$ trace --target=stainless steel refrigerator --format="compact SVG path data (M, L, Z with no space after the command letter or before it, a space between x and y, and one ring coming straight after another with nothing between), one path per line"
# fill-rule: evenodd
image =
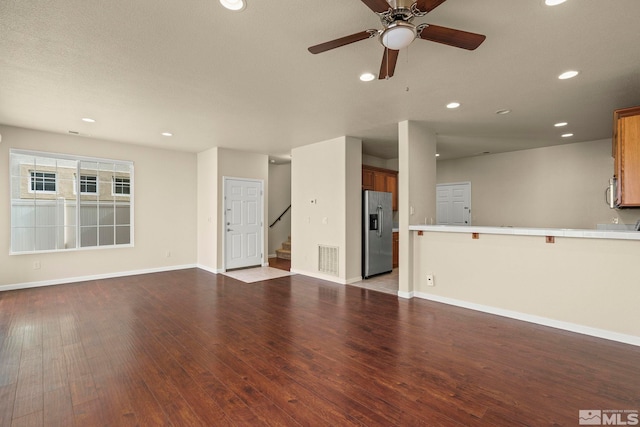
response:
M392 271L393 256L392 253L392 194L387 192L381 192L365 190L363 193L363 224L362 275L365 279L371 276Z

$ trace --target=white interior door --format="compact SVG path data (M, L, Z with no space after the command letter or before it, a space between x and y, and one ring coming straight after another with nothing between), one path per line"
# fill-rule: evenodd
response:
M452 225L467 226L471 225L471 182L464 183L444 184L437 184L436 197L436 220L438 225Z
M262 261L263 237L263 182L258 180L230 178L224 177L225 235L225 269L230 269L261 265Z

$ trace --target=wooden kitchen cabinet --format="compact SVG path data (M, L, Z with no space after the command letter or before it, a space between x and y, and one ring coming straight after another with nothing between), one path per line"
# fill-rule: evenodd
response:
M392 243L392 267L396 269L399 265L399 232L393 232Z
M365 190L374 190L375 188L375 172L372 170L363 168L362 169L362 189Z
M614 112L613 148L614 164L614 176L617 181L616 207L640 207L640 106L631 108L621 109Z
M362 165L362 190L368 190L379 191L392 193L392 210L397 212L398 206L398 186L397 171L365 165Z
M398 193L397 188L398 186L397 173L393 174L387 174L385 178L385 185L386 191L392 193L392 210L397 212L398 208Z

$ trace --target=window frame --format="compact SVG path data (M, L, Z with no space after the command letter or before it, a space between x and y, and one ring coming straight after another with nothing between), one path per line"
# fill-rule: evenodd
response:
M33 170L29 170L29 180L28 191L29 193L52 194L56 194L58 187L58 178L56 172L44 171L35 169ZM46 190L45 188L49 179L50 184L51 177L44 176L45 175L53 175L53 180L54 190ZM41 191L34 187L34 183L36 185L41 181L43 188ZM42 175L42 177L38 177L38 174Z
M25 255L38 253L65 252L106 249L129 248L134 246L134 179L135 171L133 161L119 160L10 148L8 157L10 185L9 200L10 217L9 232L10 236L9 255ZM100 228L110 225L97 223L97 245L82 245L82 229L85 225L80 220L82 206L104 202L106 207L113 206L114 212L119 207L126 207L128 214L122 223L115 222L111 224L113 228L113 239L111 244L100 244L101 239ZM53 226L27 222L27 225L21 225L20 206L32 206L36 211L42 202L53 202L57 200L66 203L75 213L71 215L71 220L57 223ZM101 196L100 183L108 185L108 181L103 180L104 173L110 174L114 177L128 175L128 186L129 194L112 194L110 199L105 187ZM56 227L56 233L63 233L69 228L75 235L70 241L66 236L62 242L59 238L50 244L45 244L46 249L38 249L38 239L47 237L38 233L43 227L47 228ZM55 174L56 191L32 190L33 173ZM79 177L95 176L96 192L80 192L81 186ZM33 233L35 245L20 246L20 240L26 237L18 237L14 241L14 233L27 233L27 243L31 238L28 233ZM64 163L75 162L75 166L55 166L53 171L47 170L51 166L41 166L39 158L46 164L50 161L56 164L61 161ZM99 165L94 176L92 171L80 166L85 162L109 167L102 170ZM33 164L21 162L20 156L33 157ZM37 194L46 194L48 199L38 199ZM82 196L94 196L98 199L83 199ZM62 189L63 181L71 183ZM32 194L33 198L25 198L27 194ZM14 220L14 213L18 219ZM126 231L121 228L126 227Z
M131 179L123 177L116 176L112 176L112 196L119 197L130 197L131 193ZM127 192L120 193L116 191L119 187L123 190L127 189ZM120 182L117 181L120 180Z
M99 184L98 175L84 174L80 174L79 177L80 177L78 185L81 195L99 195ZM88 185L95 185L95 191L86 191ZM86 178L93 178L93 183L89 184L89 180ZM83 184L85 187L85 191L83 191ZM75 190L75 185L74 188Z

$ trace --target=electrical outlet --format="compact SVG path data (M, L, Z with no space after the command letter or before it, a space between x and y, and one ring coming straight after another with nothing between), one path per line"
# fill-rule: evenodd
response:
M36 270L40 269L41 267L40 261L34 261L33 264L33 269Z
M165 254L165 255L167 258L171 257L171 252L167 250Z
M428 274L427 277L427 286L431 286L431 287L435 286L434 278L433 274Z

